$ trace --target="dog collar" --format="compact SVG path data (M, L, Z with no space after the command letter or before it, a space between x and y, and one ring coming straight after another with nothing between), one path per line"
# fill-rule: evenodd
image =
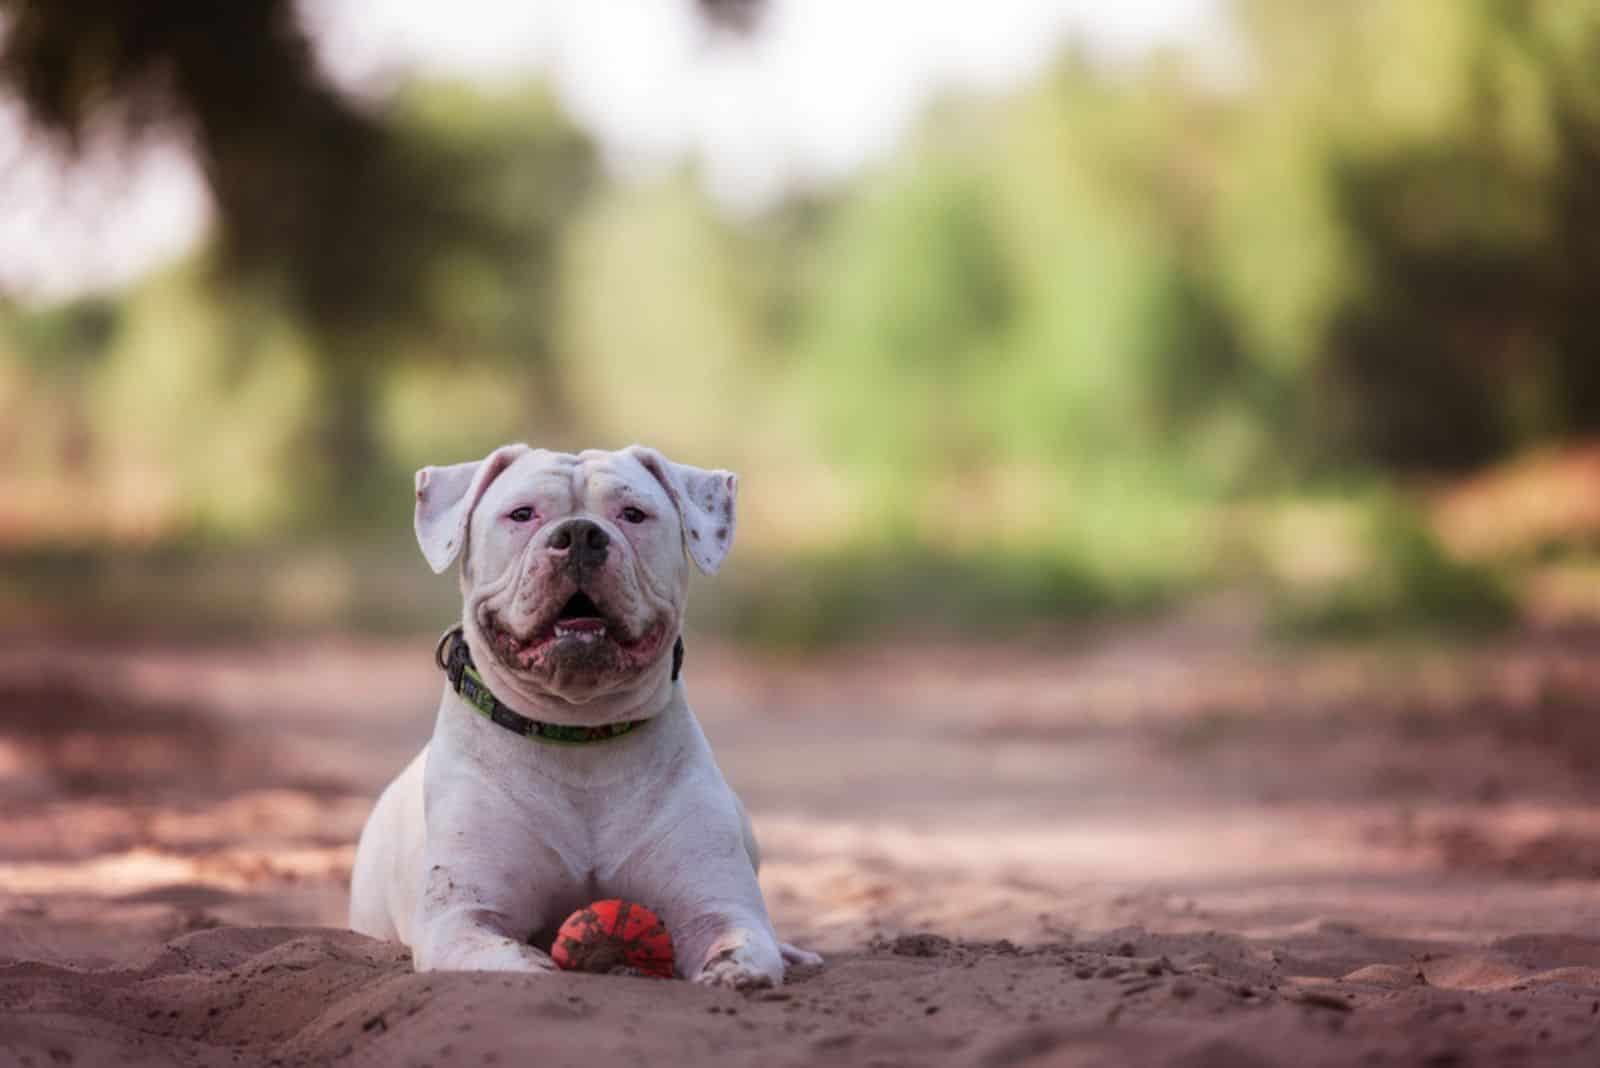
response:
M435 660L446 674L452 689L477 711L497 725L523 737L555 744L581 745L607 741L629 733L649 723L649 719L626 721L594 727L577 726L536 721L509 708L493 695L475 669L462 627L456 626L442 635L436 648ZM673 651L672 682L679 680L684 654L684 646L681 636L676 639Z

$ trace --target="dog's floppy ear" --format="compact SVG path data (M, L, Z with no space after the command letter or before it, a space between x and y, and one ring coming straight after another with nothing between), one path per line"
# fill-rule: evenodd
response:
M731 547L735 529L735 502L737 491L737 475L725 470L708 470L669 461L656 449L635 445L625 451L640 463L663 487L680 514L685 547L689 556L704 574L711 575L717 571Z
M443 573L464 548L470 515L489 484L522 455L531 450L524 444L501 446L483 460L440 467L434 466L424 467L416 473L415 486L416 501L414 527L421 550L435 573Z

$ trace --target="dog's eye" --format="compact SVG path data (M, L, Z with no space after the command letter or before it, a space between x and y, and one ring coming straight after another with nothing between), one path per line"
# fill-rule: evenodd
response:
M634 524L638 524L643 522L650 517L643 511L637 507L629 506L622 509L621 516L628 522Z
M519 523L528 522L533 518L534 510L528 506L523 506L512 511L508 514L508 518Z

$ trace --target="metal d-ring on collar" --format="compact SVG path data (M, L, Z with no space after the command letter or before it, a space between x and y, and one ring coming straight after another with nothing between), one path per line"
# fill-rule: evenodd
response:
M436 646L435 661L446 674L452 688L474 709L499 726L523 737L556 744L580 745L606 741L622 736L649 723L648 719L621 722L595 727L574 726L537 721L521 715L503 704L491 693L474 666L462 627L458 625L442 633ZM672 681L679 680L684 654L683 642L680 635L674 644Z

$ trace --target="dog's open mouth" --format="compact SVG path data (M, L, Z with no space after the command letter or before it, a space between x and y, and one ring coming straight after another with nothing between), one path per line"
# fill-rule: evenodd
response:
M611 671L654 664L667 638L670 620L665 618L650 619L637 629L589 593L581 590L571 593L558 609L527 629L506 627L493 608L482 608L479 619L486 638L499 661L516 671L548 670L560 663L570 672L579 664L597 665Z
M608 625L598 605L584 591L578 591L570 597L559 612L554 624L554 637L559 638L574 638L584 642L599 641L607 636Z

